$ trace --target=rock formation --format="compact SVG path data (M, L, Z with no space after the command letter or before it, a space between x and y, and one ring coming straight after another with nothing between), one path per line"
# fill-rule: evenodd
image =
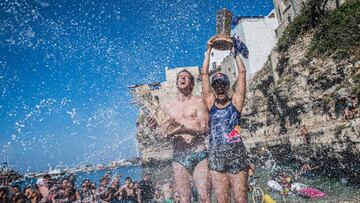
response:
M246 146L252 155L261 155L264 149L271 152L276 161L283 163L297 162L301 164L310 161L321 166L321 171L329 175L337 175L350 177L354 180L359 180L360 166L360 121L359 110L360 88L360 60L358 47L348 52L348 57L337 58L332 55L308 55L316 37L321 36L315 29L311 29L300 35L290 44L286 44L286 50L275 49L271 54L263 69L257 72L248 83L246 104L242 117L242 128L241 132ZM158 143L148 143L149 145L142 144L143 150L150 149L155 154L168 153L172 147L168 144L162 145ZM357 113L353 119L345 120L343 114L349 99L353 100ZM225 71L233 70L234 65L232 57L226 57L220 66ZM302 125L307 127L309 138L309 143L305 145L299 129ZM143 132L141 127L137 133L139 142L151 134ZM359 8L358 2L341 10L350 12L354 5ZM359 35L355 32L354 36L347 36L350 40ZM351 28L356 31L360 26ZM143 117L140 115L139 121L143 121Z

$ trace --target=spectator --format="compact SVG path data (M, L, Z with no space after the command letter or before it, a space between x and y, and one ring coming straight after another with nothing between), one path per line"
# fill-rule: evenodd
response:
M81 185L80 194L80 198L81 202L85 203L89 203L93 202L94 198L94 194L91 189L90 181L86 179L86 180L83 181Z
M161 189L160 188L156 188L154 193L154 197L152 202L156 203L160 203L164 201Z
M308 137L309 139L308 135L308 131L306 127L304 126L306 125L302 125L301 130L300 128L300 133L303 138L303 142L304 144L308 144Z
M42 203L51 203L52 201L52 197L50 193L50 188L52 187L51 176L47 174L46 175L45 174L41 180L40 178L37 182L37 185L39 189L40 193L42 197L43 198L39 201Z
M349 98L346 104L346 107L344 112L344 116L345 120L350 120L354 118L355 110L355 97L351 97L353 98Z
M142 190L141 191L140 186L138 182L135 182L133 187L134 191L135 197L138 203L144 202L142 200L141 192Z
M8 192L6 187L2 186L0 188L0 202L9 202Z
M100 200L100 201L105 202L110 202L112 200L113 196L112 189L111 191L108 187L109 182L109 178L105 176L100 181L100 185L97 193Z
M143 179L140 183L141 193L142 201L145 203L152 202L152 201L154 197L154 188L152 183L150 179L150 173L145 173Z
M21 189L20 187L16 185L17 186L13 186L12 189L12 193L13 193L11 197L11 202L16 203L25 203L25 199L23 194L21 193Z

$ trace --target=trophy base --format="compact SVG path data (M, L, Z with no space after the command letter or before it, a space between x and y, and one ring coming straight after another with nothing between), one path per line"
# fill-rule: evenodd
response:
M233 44L232 39L227 36L222 35L218 35L218 37L213 43L213 48L219 50L223 51L227 50L230 50L232 48Z

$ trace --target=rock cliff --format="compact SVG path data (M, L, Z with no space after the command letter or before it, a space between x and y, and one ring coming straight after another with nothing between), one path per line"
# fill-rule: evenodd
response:
M325 25L318 25L310 28L297 36L293 41L279 40L278 48L273 51L263 68L248 81L246 104L242 116L242 134L246 146L253 155L261 155L264 149L269 149L276 161L282 163L311 161L321 166L323 172L329 175L338 175L350 177L354 177L353 180L359 180L360 166L360 123L359 110L360 88L360 64L359 49L354 46L344 46L345 41L359 38L360 29L359 25L360 8L359 3L355 1L354 5L344 5L340 12L347 11L346 15L336 13L332 16L335 20L323 19ZM326 26L332 23L335 27L339 15L345 19L342 23L343 29L348 31L347 35L341 34L343 38L338 40L339 45L333 46L333 41L329 49L332 53L314 54L320 45L327 44L317 37L326 34ZM141 145L143 151L149 151L148 155L152 154L158 156L163 154L162 159L170 158L171 148L169 144L160 145L154 141L145 145ZM344 120L344 111L350 100L358 112L353 119ZM142 130L144 117L140 116L141 123L138 133L138 140L143 143L144 137L152 136ZM304 125L308 129L309 143L304 145L299 127ZM229 62L228 56L222 64L224 70L233 69L233 62ZM290 34L285 31L284 37ZM348 24L354 26L347 29ZM295 19L294 25L298 26ZM348 19L353 23L347 23ZM284 43L287 42L284 50ZM294 26L289 28L294 30ZM343 56L338 57L339 53Z
M248 85L247 100L243 114L243 129L242 133L247 147L255 153L264 148L269 149L278 162L290 162L297 161L302 162L310 160L322 166L322 171L330 175L338 175L352 177L359 181L360 165L360 122L359 113L355 114L355 118L348 120L344 120L344 112L348 103L352 101L356 111L359 111L360 87L360 61L358 55L351 54L347 57L339 59L333 55L321 55L308 57L311 48L317 36L316 30L311 30L305 34L301 35L284 51L273 51L263 69L256 73ZM309 137L309 143L304 145L300 130L301 125L306 125Z

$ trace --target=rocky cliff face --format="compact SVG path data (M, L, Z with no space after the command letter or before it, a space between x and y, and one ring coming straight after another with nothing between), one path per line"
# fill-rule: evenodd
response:
M359 176L360 170L360 117L345 122L343 115L346 105L350 97L355 97L359 102L360 92L360 62L350 59L338 61L330 57L309 59L305 57L314 34L308 34L301 37L284 53L273 52L264 68L258 72L248 84L247 101L243 115L243 133L246 146L252 151L256 152L260 147L267 147L279 162L285 162L309 159L322 164L325 172L333 172L344 173L348 176ZM310 140L309 144L305 145L299 130L303 124L308 129Z
M285 38L279 41L282 48L281 52L273 51L263 69L256 73L248 83L246 102L242 117L242 134L246 146L253 155L262 155L263 151L270 151L275 159L281 163L313 161L316 165L321 165L322 172L331 175L338 175L350 177L354 180L360 181L360 110L359 106L360 92L360 58L358 46L359 40L359 18L351 16L360 16L360 4L356 2L340 8L338 13L330 16L319 29L315 27L298 37ZM149 157L166 159L170 158L171 146L167 143L160 144L151 138L151 134L144 125L144 119L141 115L138 135L141 150ZM344 111L350 98L354 98L355 108L358 112L353 120L344 120ZM314 40L317 48L321 48L319 53L328 53L326 47L330 47L330 52L335 51L349 57L334 57L328 54L321 56L308 55L310 49L314 54ZM297 25L317 18L302 15L292 27L292 32L300 32ZM233 58L226 57L222 64L223 71L233 70ZM304 145L300 130L301 125L306 125L309 136L309 143ZM327 32L332 36L330 43L319 40L319 36L327 37ZM342 32L338 25L351 32ZM348 24L352 24L349 28L345 28ZM292 38L296 39L289 45ZM342 35L341 39L336 37ZM338 45L333 44L339 41Z

